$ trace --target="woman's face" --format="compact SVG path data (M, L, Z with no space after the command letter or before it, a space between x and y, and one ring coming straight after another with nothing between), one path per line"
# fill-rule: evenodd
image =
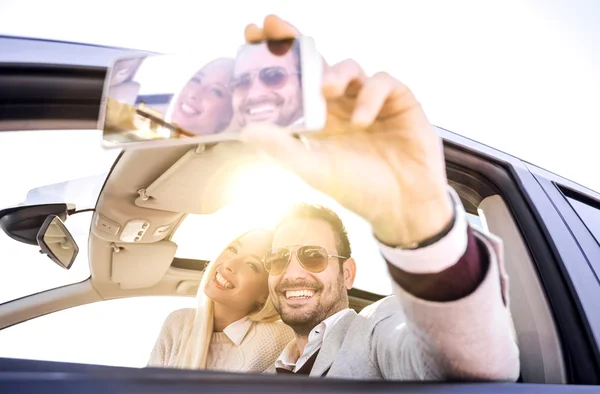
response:
M233 113L232 109L231 96L227 88L232 74L234 60L224 59L210 63L197 72L186 84L177 98L171 117L171 122L196 134L212 134L220 131L230 123Z
M205 294L215 302L240 311L246 314L256 312L258 303L262 304L268 299L268 274L263 266L262 259L263 255L271 246L272 234L263 230L257 230L248 233L230 244L215 261L214 277L210 279L204 290Z

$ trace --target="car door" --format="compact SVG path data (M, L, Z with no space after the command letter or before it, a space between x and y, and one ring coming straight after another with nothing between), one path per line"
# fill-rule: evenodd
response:
M532 217L528 218L525 212L516 212L521 216L523 232L527 237L531 251L534 256L539 274L544 282L565 351L566 362L570 365L570 380L584 384L599 384L599 343L600 315L598 311L597 303L600 298L600 289L595 270L599 261L597 246L592 243L592 237L560 190L558 185L575 186L574 184L549 172L532 165L524 163L524 168L514 168L514 174L522 190Z
M556 246L556 252L564 256L562 269L578 299L577 308L579 313L588 317L582 321L588 339L591 344L588 349L589 355L598 359L600 351L600 315L598 305L600 298L600 249L599 245L600 237L600 195L575 183L528 163L529 168L549 201L545 203L548 209L544 213L548 221L553 224L547 229L551 233Z
M516 225L511 231L520 233L535 269L534 277L527 279L540 282L552 315L552 321L560 338L566 373L566 381L575 384L600 384L600 362L597 330L599 314L595 305L600 296L597 279L594 272L580 246L576 237L563 219L563 209L569 205L547 177L558 177L493 148L441 129L442 135L447 142L451 141L459 146L459 151L446 150L446 161L466 163L489 181L501 194ZM538 341L542 360L550 344L537 335L528 339L529 344L532 340ZM544 324L543 320L537 321L534 315L530 324ZM513 284L527 278L513 277ZM559 197L558 202L564 204L558 209L554 197ZM530 325L526 332L533 332L534 328ZM464 154L467 150L471 152L470 158ZM567 185L573 185L566 180L560 179ZM534 284L522 283L527 288ZM506 251L507 257L514 251ZM511 301L521 303L518 298ZM523 261L515 265L527 263Z

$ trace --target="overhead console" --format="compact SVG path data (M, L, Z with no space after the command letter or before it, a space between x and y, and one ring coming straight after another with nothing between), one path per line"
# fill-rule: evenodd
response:
M228 204L234 197L229 187L230 181L238 169L249 163L270 162L267 158L260 155L252 147L239 143L217 144L206 150L202 147L168 148L126 151L112 172L100 197L92 226L92 233L104 240L119 243L152 243L164 239L173 232L186 214L209 214L217 211Z

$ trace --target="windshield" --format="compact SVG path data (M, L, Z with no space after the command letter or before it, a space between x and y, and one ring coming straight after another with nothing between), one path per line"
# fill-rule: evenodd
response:
M100 191L111 167L119 153L119 150L106 150L101 147L99 131L89 130L43 130L45 131L9 132L0 132L0 160L2 191L0 195L0 209L21 205L30 205L48 203L73 203L78 210L94 208ZM65 223L80 248L79 254L71 269L67 271L55 264L45 256L38 253L35 246L20 243L8 237L4 232L0 232L0 304L21 297L84 280L90 276L87 252L87 243L92 212L85 212L69 217Z

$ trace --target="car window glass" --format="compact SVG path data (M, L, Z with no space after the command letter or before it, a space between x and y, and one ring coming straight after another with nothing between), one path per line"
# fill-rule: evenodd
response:
M594 237L600 246L600 206L598 207L581 201L572 197L566 196L567 199L570 204L584 223L590 232Z
M49 314L0 330L0 357L91 364L140 368L146 365L163 323L169 313L182 308L193 308L195 304L195 297L146 296L105 301L78 306Z
M78 210L94 208L99 193L106 177L119 152L118 150L106 150L101 147L98 131L90 130L47 130L42 131L0 132L0 181L3 187L0 196L0 209L21 205L28 205L65 202L74 204ZM65 223L78 245L80 250L77 258L70 270L65 270L54 263L46 256L38 253L39 247L20 243L10 238L0 230L0 304L35 293L85 280L90 274L87 256L87 243L92 212L84 212L69 217Z

